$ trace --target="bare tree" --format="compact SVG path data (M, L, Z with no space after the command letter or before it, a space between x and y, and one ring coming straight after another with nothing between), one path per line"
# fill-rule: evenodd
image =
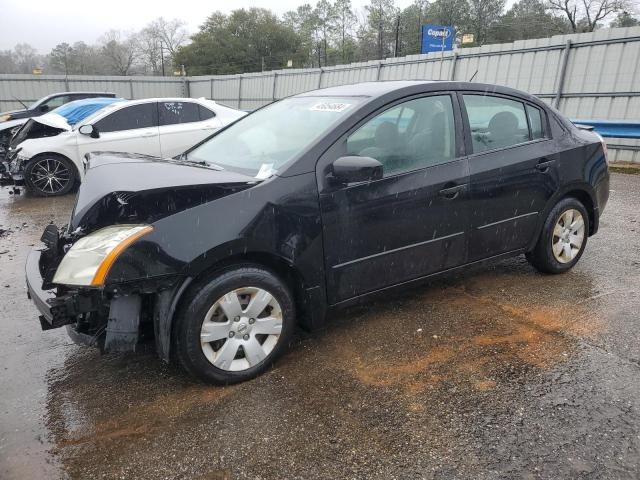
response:
M188 38L188 34L185 28L185 22L175 19L167 21L163 17L159 17L149 25L157 34L162 41L164 46L172 58L173 58L180 47L185 44Z
M4 74L11 73L17 73L17 66L15 61L14 54L12 50L2 50L0 53L0 73Z
M571 26L573 32L591 32L595 30L598 23L616 13L627 10L633 10L639 1L635 0L547 0L547 7L552 10L566 16Z
M19 43L14 48L14 61L20 73L31 73L41 59L38 55L36 49L26 43Z
M140 56L147 69L156 75L163 73L163 46L159 32L155 29L153 25L149 25L142 30L139 35L139 46Z
M165 65L170 71L174 62L176 53L180 47L186 43L188 36L184 22L176 19L167 21L162 17L161 17L149 23L139 34L139 45L141 58L148 70L155 74L163 72Z
M101 40L102 47L101 50L109 66L113 72L119 75L126 75L130 73L131 69L139 54L138 41L137 36L133 34L124 35L120 32L115 30L111 30L104 35Z

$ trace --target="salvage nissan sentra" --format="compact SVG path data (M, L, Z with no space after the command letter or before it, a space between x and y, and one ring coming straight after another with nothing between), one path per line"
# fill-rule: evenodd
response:
M595 234L610 191L606 146L598 134L578 128L537 98L508 88L474 83L405 81L368 83L317 90L281 100L259 110L215 134L172 161L137 155L102 153L89 155L86 173L68 227L48 226L42 237L45 247L31 252L26 265L28 293L40 311L43 330L65 326L74 341L98 346L105 351L131 351L144 339L154 337L158 355L166 361L174 357L191 373L211 383L230 383L252 378L265 370L287 347L296 324L312 329L322 325L328 312L338 307L364 301L383 291L480 262L522 254L541 272L562 273L574 267L583 253L589 236Z

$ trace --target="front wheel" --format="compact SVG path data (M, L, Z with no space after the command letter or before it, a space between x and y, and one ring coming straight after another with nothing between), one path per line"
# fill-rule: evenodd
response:
M55 154L46 154L30 159L25 168L25 184L29 191L38 196L42 196L46 197L63 195L69 192L72 188L76 180L76 171L71 161L63 156Z
M570 197L562 200L552 209L546 220L536 245L532 251L526 254L528 261L541 272L554 274L566 272L576 264L582 255L586 246L589 229L589 218L585 208L579 200Z
M174 331L177 356L180 362L188 372L209 383L228 384L247 380L264 372L287 347L295 326L295 312L293 298L285 284L270 271L254 266L239 266L220 272L209 282L195 286L184 302L184 306L177 317Z

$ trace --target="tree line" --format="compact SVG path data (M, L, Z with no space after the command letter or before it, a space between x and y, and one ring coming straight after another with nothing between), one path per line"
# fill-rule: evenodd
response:
M167 75L184 65L188 74L228 74L286 68L318 67L420 53L421 25L428 23L455 26L460 41L462 34L473 34L473 42L458 46L464 47L546 37L558 34L589 32L605 26L624 27L640 25L636 14L640 0L520 0L505 11L506 0L415 0L413 4L403 9L397 7L394 0L371 0L363 9L354 9L350 0L320 0L313 6L307 3L281 16L262 8L238 9L227 14L216 11L207 18L196 33L189 36L183 21L158 18L138 32L126 33L113 30L105 33L94 46L81 42L59 44L46 55L40 55L27 44L19 44L12 50L0 51L0 73L29 73L38 66L46 73L128 75L132 74Z
M83 75L126 75L137 74L160 75L164 74L172 75L175 67L174 59L179 49L190 39L184 22L176 19L168 21L161 17L150 23L138 32L126 32L111 30L103 34L95 45L90 45L80 40L72 44L65 42L57 45L47 54L43 55L30 45L26 43L17 44L13 50L0 51L0 73L31 73L35 69L39 69L48 74Z

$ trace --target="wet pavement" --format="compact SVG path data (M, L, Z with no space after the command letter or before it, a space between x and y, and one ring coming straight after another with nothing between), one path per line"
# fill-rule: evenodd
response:
M586 252L577 267L562 276L539 275L521 257L445 278L388 299L335 314L325 332L300 334L289 353L261 378L232 387L209 387L192 380L177 367L165 365L150 352L127 355L101 355L96 351L73 345L62 330L40 332L35 309L25 297L23 264L30 245L36 244L47 222L66 223L73 201L72 196L53 200L10 196L6 188L0 190L0 478L187 478L191 479L254 478L432 478L437 479L640 478L640 175L612 174L611 199L603 217L599 234L589 239Z

